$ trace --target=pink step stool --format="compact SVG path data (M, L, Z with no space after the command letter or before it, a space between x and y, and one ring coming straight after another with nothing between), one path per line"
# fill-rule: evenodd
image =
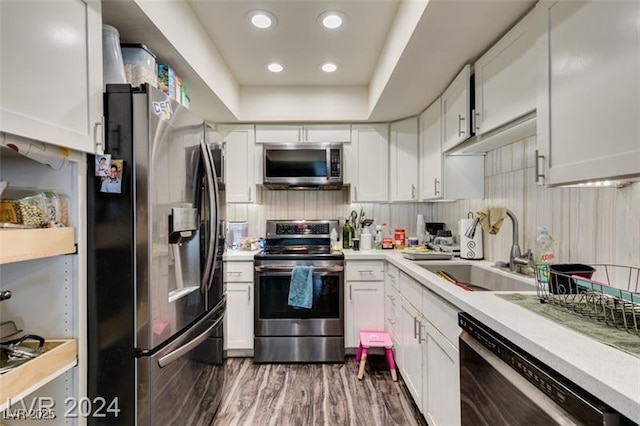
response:
M359 362L358 380L363 378L368 350L371 347L385 347L385 356L391 372L392 380L397 382L397 377L392 348L392 343L389 335L387 332L381 331L368 330L360 332L360 341L356 356L356 362Z

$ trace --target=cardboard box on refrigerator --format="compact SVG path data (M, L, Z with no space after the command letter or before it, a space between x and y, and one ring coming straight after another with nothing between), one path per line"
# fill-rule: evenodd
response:
M171 98L176 99L176 92L175 73L173 69L169 65L165 64L158 64L157 68L158 70L158 87L166 94Z

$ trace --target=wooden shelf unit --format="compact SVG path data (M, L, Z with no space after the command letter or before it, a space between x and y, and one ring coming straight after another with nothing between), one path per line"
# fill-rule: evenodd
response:
M4 411L8 406L8 401L16 402L33 392L77 365L78 352L76 339L67 339L55 340L51 339L45 342L43 354L5 373L0 376L0 411Z
M0 264L4 264L65 254L75 253L75 239L73 227L64 227L62 228L20 229L0 229Z

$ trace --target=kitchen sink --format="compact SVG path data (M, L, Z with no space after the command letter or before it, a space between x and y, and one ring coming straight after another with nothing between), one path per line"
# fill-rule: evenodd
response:
M475 291L536 291L535 282L532 278L520 276L498 269L490 269L468 264L453 265L441 264L433 264L433 262L423 262L417 261L416 264L429 271L435 273L441 271L447 274L458 282L467 285L468 289Z

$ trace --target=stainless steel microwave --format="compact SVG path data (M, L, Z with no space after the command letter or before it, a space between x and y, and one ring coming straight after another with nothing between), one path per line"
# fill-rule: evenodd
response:
M341 189L343 181L343 152L341 144L325 143L318 144L302 143L294 143L292 144L265 144L263 148L264 155L263 168L263 185L269 188L278 189L314 188L325 189Z

